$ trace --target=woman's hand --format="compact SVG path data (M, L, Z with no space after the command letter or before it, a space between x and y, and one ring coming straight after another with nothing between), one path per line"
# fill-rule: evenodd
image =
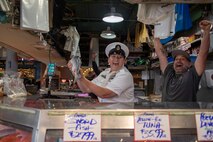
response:
M71 61L71 59L67 64L68 69L69 69L74 77L76 76L76 71L74 67L73 69L73 65Z
M67 64L68 69L72 72L73 76L74 74L72 70L72 64L70 60Z
M75 80L76 81L81 78L83 77L83 72L81 68L79 70L78 75L77 75L75 67L74 69L71 61L71 59L67 64L68 69L71 71L73 76L74 76Z

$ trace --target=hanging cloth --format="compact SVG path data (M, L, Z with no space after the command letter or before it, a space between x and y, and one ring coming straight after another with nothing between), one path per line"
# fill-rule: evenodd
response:
M138 4L137 20L148 25L153 25L157 22L167 17L168 17L168 13L169 13L173 10L174 4Z
M176 19L175 18L175 4L172 12L168 13L168 17L166 17L163 19L157 22L154 26L154 37L158 37L158 38L162 39L166 38L170 36L174 36L175 32Z
M135 48L136 48L140 47L141 43L140 45L139 39L140 25L140 23L136 23L135 32Z
M176 10L177 16L176 25L175 32L177 32L190 29L192 27L192 23L190 15L189 4L176 4Z
M192 22L190 14L189 4L176 4L175 7L175 12L177 16L175 17L177 17L176 20L175 29L175 33L186 30L189 30L192 26ZM173 36L170 36L170 37L163 39L160 40L162 44L165 44L171 40L172 40Z
M150 40L146 26L147 25L143 23L141 26L142 27L140 33L139 38L139 42L142 43L148 43Z
M72 52L71 53L70 57L74 56L78 56L81 57L79 45L80 37L79 33L77 31L76 27L72 26L68 26L70 27L65 31L64 30L64 34L67 38L64 48L64 50L68 51Z
M127 36L127 43L130 44L131 43L130 32L128 27Z

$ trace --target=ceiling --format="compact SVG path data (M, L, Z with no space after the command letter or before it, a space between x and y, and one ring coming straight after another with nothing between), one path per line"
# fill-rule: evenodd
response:
M58 16L56 22L58 24L54 27L58 27L59 24L62 28L65 26L71 25L76 26L76 27L78 31L81 35L87 34L91 36L99 36L103 30L106 30L109 25L112 31L114 31L120 40L126 39L128 28L131 33L133 37L134 35L135 29L135 25L138 21L137 22L137 17L138 3L174 3L176 2L181 3L181 2L185 3L196 4L213 3L213 1L211 0L204 0L206 1L200 0L55 0L55 5L57 5L57 14L54 13L55 16ZM112 7L115 7L116 11L117 12L122 14L124 18L124 21L119 23L113 23L113 24L102 21L102 19L106 13L109 13ZM61 13L62 21L63 22L59 23L59 19L60 15L59 13ZM59 8L61 5L62 9Z
M102 31L107 29L107 26L110 26L111 30L112 30L116 33L118 37L126 36L127 32L127 29L130 28L130 31L134 31L134 27L136 22L137 22L136 18L137 10L137 4L132 4L128 3L123 0L65 0L65 6L63 18L62 26L67 25L73 25L77 28L79 33L83 34L87 34L91 36L99 36L101 32ZM116 11L116 12L121 13L124 18L123 22L111 24L105 22L101 20L104 16L104 15L110 12L111 7L115 7ZM60 4L63 1L59 0L58 0Z
M127 33L129 29L131 37L134 37L135 32L135 28L137 21L137 13L138 3L173 3L177 2L178 3L182 2L185 3L203 3L203 0L176 0L178 1L170 0L49 0L53 5L52 11L51 13L53 18L50 20L51 26L49 33L42 33L45 39L53 51L52 52L53 55L49 55L48 51L49 47L39 47L31 46L39 42L39 37L37 33L31 32L27 32L16 27L15 31L13 33L14 27L10 23L6 24L0 24L0 45L4 45L6 47L14 49L16 51L22 52L27 55L32 57L44 63L48 63L49 56L54 56L52 59L59 63L57 65L65 65L69 57L70 53L63 50L66 38L60 31L67 28L71 25L76 27L80 36L80 44L81 51L88 51L90 44L90 40L93 36L99 38L99 46L105 48L107 44L113 41L119 41L123 42L127 37ZM123 22L111 24L102 21L102 19L105 14L110 12L111 7L115 7L116 11L122 14L124 18ZM102 31L107 29L108 25L114 31L117 36L117 39L109 40L101 38L100 35ZM31 39L27 39L25 36L20 36L21 32L23 34L28 34ZM20 0L14 0L16 5L20 6ZM212 3L212 0L206 0L205 3ZM12 37L17 38L15 41ZM57 59L53 58L57 55ZM3 28L5 33L2 33Z

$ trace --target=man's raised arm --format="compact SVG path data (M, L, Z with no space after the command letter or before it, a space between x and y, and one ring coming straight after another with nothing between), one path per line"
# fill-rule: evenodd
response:
M163 73L164 73L166 66L167 68L168 63L166 55L163 53L163 49L164 50L159 38L155 38L154 41L154 45L155 51L159 59L160 63L160 68L162 72Z

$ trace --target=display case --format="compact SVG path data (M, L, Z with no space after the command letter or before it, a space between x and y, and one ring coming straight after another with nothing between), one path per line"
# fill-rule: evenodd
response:
M65 114L81 113L101 115L101 137L103 142L127 142L134 141L134 117L135 113L149 112L168 113L170 118L171 140L173 142L195 142L197 139L197 135L195 117L195 112L212 112L213 103L205 103L201 102L195 103L158 103L139 100L137 103L126 103L104 104L98 103L90 98L59 99L24 98L12 99L5 97L1 99L0 106L0 140L3 140L7 136L9 136L21 131L22 137L28 137L25 139L35 142L58 142L63 141L63 135Z

